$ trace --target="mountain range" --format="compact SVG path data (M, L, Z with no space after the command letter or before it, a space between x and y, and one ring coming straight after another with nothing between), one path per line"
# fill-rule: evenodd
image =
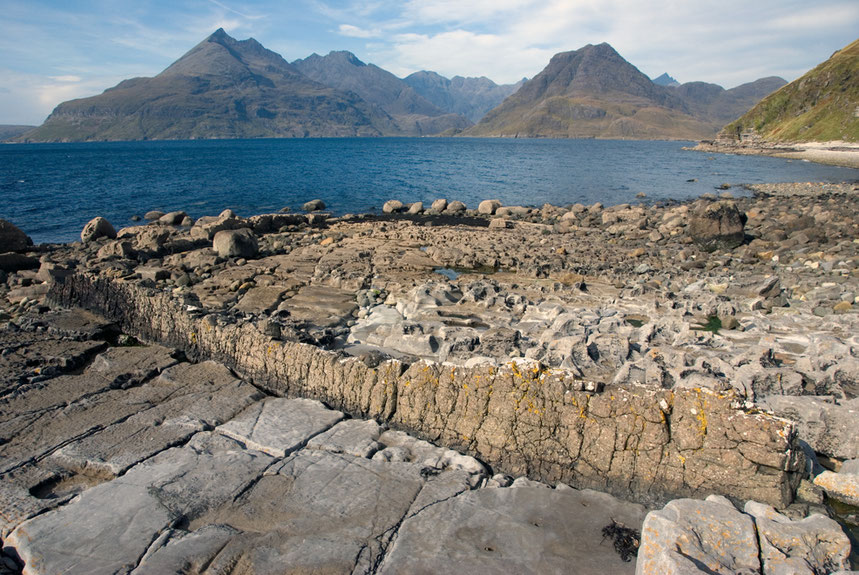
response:
M415 136L438 135L700 139L713 136L727 122L738 117L761 98L786 82L773 77L728 90L712 84L693 83L672 86L666 73L664 86L654 82L625 60L607 43L555 55L539 75L516 84L498 85L487 78L444 77L424 70L402 79L347 52L332 52L325 56L315 54L291 63L252 39L238 41L219 29L155 77L128 79L99 95L65 102L56 107L43 125L18 137L18 141L68 141L278 137Z
M750 134L770 142L842 141L859 142L859 39L833 54L830 58L799 78L763 99L738 119L728 124L720 134L720 138L735 139Z
M716 85L697 82L674 86L657 84L620 56L609 44L588 45L578 50L556 54L545 69L489 113L465 134L479 136L663 139L700 139L714 134L727 122L741 114L761 98L787 82L779 78L767 78L729 90Z

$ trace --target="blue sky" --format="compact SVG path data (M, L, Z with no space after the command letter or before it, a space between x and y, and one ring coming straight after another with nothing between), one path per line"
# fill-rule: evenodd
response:
M588 43L609 42L621 55L652 78L666 71L682 82L700 80L731 87L765 76L778 75L791 81L858 37L859 3L854 0L543 0L372 0L363 2L344 0L241 1L227 0L4 0L0 14L0 124L40 124L56 105L68 99L97 94L128 77L155 75L220 26L237 39L254 38L291 61L312 54L345 49L400 76L425 68L449 76L486 76L502 84L536 75L556 52L578 49Z

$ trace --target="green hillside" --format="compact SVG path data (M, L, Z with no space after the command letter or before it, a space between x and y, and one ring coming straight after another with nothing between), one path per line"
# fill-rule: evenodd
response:
M753 131L764 140L778 142L830 141L837 140L859 142L859 39L836 53L829 59L798 79L765 98L744 115L724 128L720 137L737 139L741 134Z

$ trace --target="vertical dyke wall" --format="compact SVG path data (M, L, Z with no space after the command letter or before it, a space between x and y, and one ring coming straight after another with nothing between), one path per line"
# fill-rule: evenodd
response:
M190 358L219 360L273 395L317 399L357 417L374 418L433 442L480 458L495 470L551 483L563 482L578 488L591 488L650 505L660 505L675 497L703 497L714 492L742 500L755 499L781 508L791 503L803 464L793 423L747 407L732 393L718 393L705 389L666 389L638 386L598 386L578 380L564 370L547 369L530 362L468 368L420 361L409 366L393 359L371 368L359 360L307 344L281 341L268 337L250 322L229 323L217 314L199 315L166 293L119 280L79 274L53 285L49 298L60 305L83 307L100 313L134 336L182 349Z

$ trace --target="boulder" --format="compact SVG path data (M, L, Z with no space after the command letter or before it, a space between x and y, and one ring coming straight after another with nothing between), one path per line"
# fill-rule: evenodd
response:
M81 233L81 241L87 243L98 239L104 237L115 239L117 235L116 231L109 221L102 217L96 217L88 222L83 229Z
M486 215L493 215L496 211L503 204L498 200L495 199L491 200L485 200L479 203L478 208L478 213Z
M754 518L760 545L760 552L762 573L828 573L840 569L849 569L848 557L852 546L847 536L835 521L820 514L815 513L799 521L792 521L770 506L753 501L748 501L743 510Z
M19 251L33 245L32 239L21 230L13 224L0 218L0 251Z
M443 212L447 207L448 203L446 199L435 199L431 205L431 209L438 212Z
M36 269L40 267L40 261L36 258L17 253L13 253L0 253L0 271L7 272L15 272L27 269Z
M824 471L814 478L814 484L824 489L830 498L855 506L859 506L859 475L851 473L845 473L842 468L842 473L836 473L829 471Z
M389 213L387 214L403 211L404 207L403 203L398 200L387 200L384 204L382 209L384 213Z
M160 224L176 226L181 224L189 216L183 211L173 211L162 216L157 220Z
M759 549L753 518L738 511L725 497L711 496L705 501L690 499L682 499L671 501L661 510L649 512L642 527L636 567L636 575L646 575L660 573L760 573Z
M302 209L307 212L320 211L326 209L326 204L322 200L318 199L314 199L303 204Z
M161 217L165 215L163 211L153 210L148 212L144 215L144 219L148 221L158 221Z
M695 211L690 218L688 226L688 235L706 251L729 250L741 245L744 239L744 231L745 219L733 201L722 200L709 203Z
M466 209L466 205L460 201L456 200L449 203L444 211L445 213L452 214L456 214L464 212Z
M250 258L256 256L259 250L257 240L253 233L247 228L236 230L225 230L217 232L213 239L213 249L222 257L233 257Z
M415 202L410 205L408 211L409 214L421 214L424 210L423 202Z
M191 238L196 240L213 239L218 232L225 230L231 230L245 228L251 225L249 222L232 216L220 216L216 218L212 217L201 217L190 230Z

